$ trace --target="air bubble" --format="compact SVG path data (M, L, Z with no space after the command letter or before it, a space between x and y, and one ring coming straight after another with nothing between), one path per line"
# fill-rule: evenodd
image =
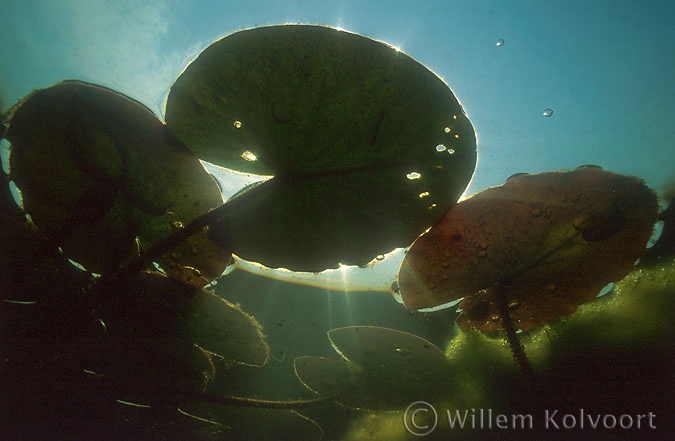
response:
M2 163L2 169L5 174L9 175L10 173L9 161L10 147L10 143L6 139L2 138L0 141L0 160Z
M178 220L174 220L172 221L171 222L171 226L175 229L180 229L184 228L184 224L180 221Z
M378 261L383 261L385 258L385 256L383 255L378 255L374 258Z
M249 151L244 151L241 155L242 158L247 161L255 161L257 160L257 156L253 153Z
M610 282L610 283L604 286L597 295L597 297L601 297L608 294L613 290L614 286L614 284Z
M460 137L460 135L456 133L455 135L454 133L454 138L459 139Z
M22 208L24 207L23 202L23 196L21 191L13 180L11 180L8 184L10 192L11 195L13 200L17 206Z
M420 199L430 196L430 193L428 192L423 192L418 195L418 196Z
M554 112L553 109L549 108L547 108L542 111L542 115L545 117L550 117L552 116Z
M446 127L445 126L444 131L446 134L451 132L451 127Z
M448 154L453 155L456 151L456 150L452 148L448 148L450 149L447 149Z
M414 172L410 172L406 175L407 179L412 180L416 180L421 178L422 176L419 172L413 171Z
M513 301L511 301L508 305L508 309L511 310L515 310L519 308L520 308L521 305L519 301L515 300Z
M436 147L436 151L438 152L442 152L447 150L447 148L446 146L442 144L438 144Z
M243 125L241 121L236 120L235 122L234 120L233 127L236 129L240 129L242 126Z
M496 41L496 46L500 47L503 46L504 46L505 42L506 41L502 38L501 38Z

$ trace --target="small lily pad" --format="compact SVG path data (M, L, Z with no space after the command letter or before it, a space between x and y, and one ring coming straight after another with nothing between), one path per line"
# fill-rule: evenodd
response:
M285 25L255 28L234 33L210 45L190 64L171 88L166 107L166 122L171 131L200 158L239 171L275 176L239 197L238 203L230 206L222 222L211 229L211 237L243 258L270 266L302 271L318 271L344 264L363 264L395 248L408 245L458 199L472 175L476 159L476 139L472 125L451 90L437 75L397 49L363 36L322 26Z
M295 360L296 375L309 389L321 394L338 395L338 402L350 407L374 410L401 410L412 402L422 400L433 403L446 399L452 394L451 381L451 365L441 350L426 340L408 333L386 328L371 326L353 326L330 330L328 334L334 348L343 359L337 360L319 357L301 357Z
M297 357L294 361L294 367L296 375L305 386L312 391L323 396L335 396L342 395L348 392L345 396L356 394L353 390L358 381L362 373L360 368L355 363L342 359L336 359L314 356Z

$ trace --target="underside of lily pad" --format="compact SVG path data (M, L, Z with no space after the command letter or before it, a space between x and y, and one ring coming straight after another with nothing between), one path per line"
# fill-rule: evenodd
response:
M43 234L63 249L65 255L93 272L102 273L112 272L126 259L138 253L138 246L149 248L196 218L221 204L222 199L216 183L192 153L181 144L149 110L134 100L106 88L77 81L68 81L34 92L23 100L12 113L7 134L10 145L11 178L21 190L25 210ZM227 250L217 246L203 232L192 236L158 259L168 274L196 286L202 286L219 276L229 261L230 255Z
M400 268L398 278L402 296L408 310L438 306L462 298L460 324L464 329L474 327L492 334L502 328L501 315L494 301L495 290L503 292L515 328L525 330L536 328L555 318L571 314L579 304L592 300L607 283L621 279L632 269L636 260L645 252L658 212L656 196L641 180L593 168L582 168L569 172L553 172L513 177L503 185L482 191L449 210L438 224L416 241L407 254Z
M476 140L473 127L453 93L441 79L418 62L390 46L358 35L322 26L285 25L256 28L235 33L212 44L191 63L171 88L166 107L166 122L171 131L200 158L238 171L269 175L275 177L238 197L240 203L230 206L223 221L211 228L211 236L241 257L269 266L305 271L318 271L344 264L363 264L397 247L407 246L459 198L471 177L476 161Z

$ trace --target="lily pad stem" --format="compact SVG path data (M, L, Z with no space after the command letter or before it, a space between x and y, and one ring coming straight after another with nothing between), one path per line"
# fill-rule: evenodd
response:
M279 401L258 399L242 397L228 396L222 396L200 393L190 394L186 397L194 400L219 404L234 405L242 407L273 409L295 409L311 407L338 400L338 396L325 396L311 399L301 400Z
M512 353L518 365L525 377L530 378L534 378L534 373L514 328L513 323L510 317L508 305L504 288L504 281L498 281L495 286L494 297L495 304L500 314L504 331Z
M124 263L118 271L116 276L122 276L132 274L142 270L148 267L161 256L167 253L182 242L192 235L200 231L204 228L224 218L229 210L235 209L245 199L240 197L235 197L222 205L200 216L184 227L171 235L165 238L146 251ZM246 192L247 198L249 202L251 197L255 197L256 193L266 191L266 187L272 184L273 178L263 184L252 188Z

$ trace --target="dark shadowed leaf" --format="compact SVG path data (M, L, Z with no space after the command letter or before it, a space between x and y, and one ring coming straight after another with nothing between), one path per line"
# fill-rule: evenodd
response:
M328 334L334 348L343 359L337 360L320 357L300 357L295 360L295 370L298 377L309 389L323 395L339 395L338 401L349 407L376 410L394 410L403 409L412 402L422 400L429 402L437 402L451 395L450 376L451 366L443 352L430 342L408 333L391 329L371 326L354 326L330 330Z
M499 283L506 296L511 318L516 329L529 330L574 311L579 304L594 299L602 287L625 276L643 253L657 217L658 205L654 194L641 180L593 168L583 168L568 172L555 172L513 177L503 185L485 190L462 202L447 212L439 223L415 242L405 257L399 272L399 286L407 309L415 309L438 306L463 297L459 322L463 329L475 327L486 333L493 333L501 329L500 315L493 301L495 284Z
M150 247L184 225L222 203L218 187L196 157L185 148L147 108L116 92L97 86L70 80L33 93L23 100L13 112L7 134L10 143L11 177L22 191L24 207L40 230L63 249L65 254L91 271L102 273L114 270L125 259L137 252L136 236L144 248ZM211 242L203 231L192 236L159 260L168 273L182 280L200 286L220 275L229 260L229 254Z
M167 104L166 121L172 132L202 159L241 171L275 176L271 179L239 197L221 224L212 230L214 239L231 247L238 256L272 266L314 272L342 264L363 264L392 249L408 245L458 199L470 179L476 161L475 134L466 114L446 83L422 65L392 47L355 34L319 26L284 25L259 28L237 32L212 44L188 67L172 87Z
M157 341L168 341L180 345L193 343L230 361L257 366L265 365L269 356L269 350L260 326L256 320L225 300L205 290L191 287L157 273L141 272L127 279L108 280L106 286L98 287L97 295L101 300L100 313L107 326L109 335L123 344L142 338Z
M116 387L116 399L127 401L145 403L170 403L183 393L202 393L215 374L215 368L209 353L194 345L181 345L174 341L158 341L142 337L122 347L115 346L112 352L106 353L105 364L96 372L103 374L110 383Z
M13 210L9 214L3 209L0 213L0 280L0 299L14 301L28 301L49 300L53 301L45 308L47 315L51 310L55 323L63 318L59 313L73 318L73 308L69 306L69 301L77 302L82 300L82 293L91 281L91 276L70 264L53 243L49 242L44 236L25 220L13 215ZM6 318L2 324L7 325Z

